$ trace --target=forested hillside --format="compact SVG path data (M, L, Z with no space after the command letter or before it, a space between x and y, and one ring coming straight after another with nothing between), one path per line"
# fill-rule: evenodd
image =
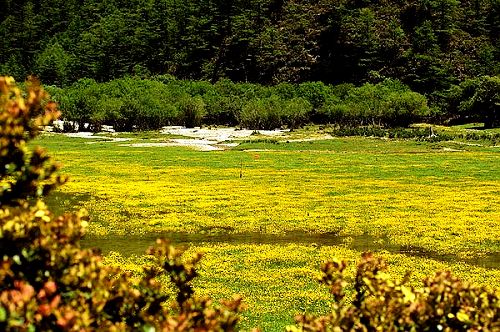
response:
M28 74L36 74L47 84L65 85L85 77L106 81L126 75L149 76L159 74L171 74L181 79L203 79L215 82L222 78L266 84L284 82L321 81L328 83L377 83L383 78L397 78L415 91L427 94L445 89L465 79L486 75L493 76L499 74L500 0L381 0L255 0L251 1L231 0L84 0L5 0L0 3L0 74L10 74L21 80Z

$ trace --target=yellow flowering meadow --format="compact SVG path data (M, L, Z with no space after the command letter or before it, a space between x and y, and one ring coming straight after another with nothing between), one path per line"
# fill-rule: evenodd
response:
M321 140L308 142L264 141L245 142L236 148L224 151L201 152L179 147L132 147L113 142L93 142L56 135L43 137L38 143L47 146L71 179L51 200L65 208L86 207L95 221L89 225L89 238L101 241L104 252L115 252L107 257L108 263L124 266L138 274L146 259L138 256L156 236L170 236L176 241L190 244L189 252L204 252L199 278L195 284L198 294L209 294L217 299L230 297L234 293L242 294L249 306L242 325L245 329L259 324L264 330L281 330L293 321L293 314L306 311L319 313L328 310L328 291L315 282L321 261L334 257L348 259L352 273L362 251L375 250L389 262L391 275L402 277L407 270L414 272L411 281L415 286L425 276L439 269L448 269L464 279L493 287L500 284L500 148L467 146L461 151L448 148L446 144L354 138Z

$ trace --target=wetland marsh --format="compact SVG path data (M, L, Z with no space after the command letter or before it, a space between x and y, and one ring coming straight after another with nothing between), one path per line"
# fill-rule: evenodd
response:
M300 131L276 138L254 135L220 151L201 152L185 147L122 146L119 142L98 141L88 145L89 140L58 135L43 136L37 143L48 148L54 157L64 165L62 172L72 179L49 199L49 204L70 208L86 208L93 218L82 245L100 247L109 264L122 266L136 274L147 260L141 253L159 237L166 237L179 244L189 246L189 252L204 253L195 287L199 294L209 294L216 299L228 298L235 293L242 294L248 306L241 326L245 329L258 325L265 331L282 330L298 312L321 312L327 308L328 290L316 284L319 263L334 256L348 260L352 274L362 251L374 251L389 262L391 274L399 278L408 270L412 271L411 282L415 284L436 270L449 270L464 279L495 287L500 283L500 148L493 146L466 145L459 142L425 142L368 138L330 138ZM132 143L161 138L160 134L128 135Z

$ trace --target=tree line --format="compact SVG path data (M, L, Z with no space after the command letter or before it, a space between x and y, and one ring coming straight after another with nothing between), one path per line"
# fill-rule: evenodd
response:
M404 127L414 122L430 118L433 114L424 96L411 90L398 81L388 79L376 84L367 83L358 87L351 84L328 85L321 82L306 82L298 84L285 83L269 86L251 83L236 83L229 80L221 80L213 84L206 81L179 80L167 75L161 75L150 79L127 77L99 83L92 79L82 79L67 87L63 88L52 86L47 87L52 97L58 102L63 118L66 122L65 130L85 129L99 131L103 125L112 125L115 130L123 131L142 130L153 130L169 125L181 125L189 127L205 125L221 125L238 126L253 129L297 128L307 123L334 124L343 127L374 125L386 127Z
M189 127L208 125L238 126L253 129L297 128L309 123L332 124L341 129L371 126L381 128L406 127L415 122L449 123L458 122L484 122L486 127L500 126L500 77L485 76L467 80L441 93L432 106L426 96L412 90L398 80L386 79L378 83L367 83L357 86L347 83L333 85L320 82L282 83L274 85L264 85L253 83L239 83L224 79L212 84L208 81L180 80L170 75L159 75L150 78L126 77L103 82L85 78L65 87L47 86L47 90L58 103L65 121L65 130L85 129L99 131L103 125L111 125L118 131L153 130L169 125L181 125Z

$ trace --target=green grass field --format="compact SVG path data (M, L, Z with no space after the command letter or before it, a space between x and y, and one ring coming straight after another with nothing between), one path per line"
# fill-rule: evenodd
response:
M55 135L43 135L36 143L47 148L64 167L61 172L72 179L47 201L59 211L82 207L88 209L93 219L83 244L101 247L108 262L138 272L145 258L139 256L157 237L165 236L181 244L189 244L189 252L204 252L196 287L198 293L221 299L236 293L243 295L248 306L241 325L244 330L257 325L265 331L277 331L292 323L294 314L300 312L325 312L328 308L328 291L315 282L321 261L335 257L349 259L352 273L362 251L373 250L390 262L390 273L397 277L411 270L413 285L437 269L447 269L466 280L497 287L500 283L500 148L464 142L441 142L435 143L364 138L342 138L296 141L316 134L303 130L278 139L269 139L257 136L230 150L202 152L180 147L129 147L117 142L94 141ZM139 142L159 138L158 134L147 133L125 136Z

